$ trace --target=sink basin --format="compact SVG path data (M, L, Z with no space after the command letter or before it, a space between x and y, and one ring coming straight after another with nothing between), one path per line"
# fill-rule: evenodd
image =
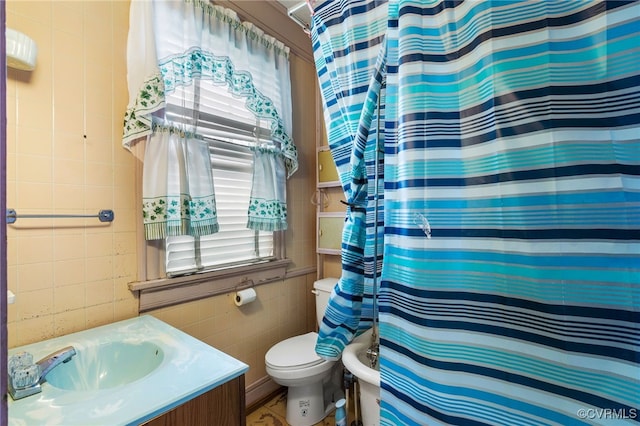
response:
M46 376L46 380L50 385L64 390L83 391L106 389L124 385L136 381L152 372L161 364L164 357L163 350L156 344L144 341L133 343L118 341L78 348L76 355L71 360L56 367Z

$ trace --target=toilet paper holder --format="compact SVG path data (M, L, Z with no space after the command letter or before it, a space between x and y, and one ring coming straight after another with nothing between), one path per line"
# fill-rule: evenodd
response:
M248 288L252 288L256 286L253 279L246 277L245 277L234 287L234 292L237 292Z
M253 302L257 299L257 294L254 288L255 285L253 279L244 278L241 282L235 289L234 304L239 307Z

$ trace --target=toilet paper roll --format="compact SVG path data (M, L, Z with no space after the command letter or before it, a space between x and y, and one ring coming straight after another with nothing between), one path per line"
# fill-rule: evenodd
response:
M257 294L253 288L250 288L236 292L234 300L236 306L242 306L252 302L256 300Z

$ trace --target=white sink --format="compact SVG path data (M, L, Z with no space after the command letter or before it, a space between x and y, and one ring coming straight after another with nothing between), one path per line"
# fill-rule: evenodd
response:
M371 346L372 340L373 329L370 329L365 332L353 340L353 342L346 346L342 355L342 361L344 366L354 375L358 378L360 398L360 404L362 416L362 421L364 426L376 426L380 424L380 373L378 363L374 369L369 366L369 360L367 356L367 350Z

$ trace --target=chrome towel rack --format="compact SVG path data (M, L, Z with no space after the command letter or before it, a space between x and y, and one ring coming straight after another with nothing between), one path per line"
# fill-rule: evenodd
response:
M86 215L64 214L26 214L20 215L13 209L7 209L6 214L6 220L7 224L15 223L18 218L56 218L54 219L63 218L98 218L102 222L112 222L114 219L114 214L113 210L100 210L97 215Z

